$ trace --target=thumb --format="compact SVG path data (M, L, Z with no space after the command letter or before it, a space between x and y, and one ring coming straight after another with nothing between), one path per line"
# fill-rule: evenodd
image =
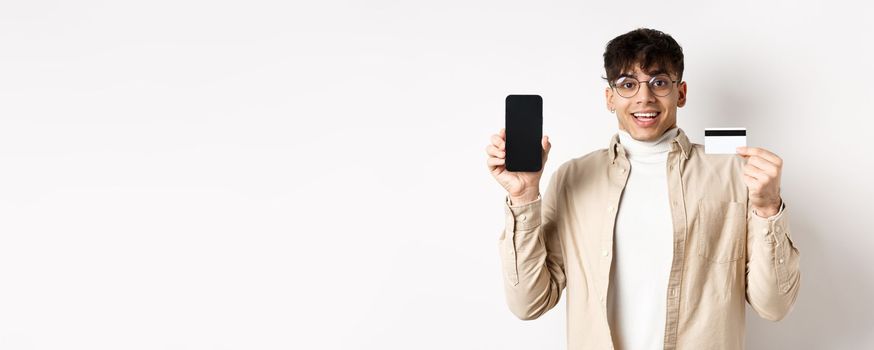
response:
M543 150L543 160L545 164L546 159L551 148L551 144L549 140L548 136L543 136L541 141Z

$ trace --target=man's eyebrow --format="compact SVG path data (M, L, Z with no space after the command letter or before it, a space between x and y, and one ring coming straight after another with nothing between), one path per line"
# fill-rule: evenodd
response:
M668 75L667 71L664 69L659 68L661 69L657 69L647 72L647 74L651 77L661 74L665 74ZM621 73L617 78L629 77L634 78L638 80L640 80L637 76L636 74L626 73Z

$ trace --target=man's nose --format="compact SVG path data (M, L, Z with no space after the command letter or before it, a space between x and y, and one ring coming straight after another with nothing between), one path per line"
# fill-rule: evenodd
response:
M655 95L653 94L649 84L641 84L638 92L636 96L637 98L637 102L655 102Z

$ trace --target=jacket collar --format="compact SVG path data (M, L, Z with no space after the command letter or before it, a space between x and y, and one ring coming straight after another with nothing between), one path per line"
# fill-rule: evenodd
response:
M678 144L684 159L688 159L691 151L691 145L684 131L680 128L678 128L678 133L672 142L672 151L675 150L673 144ZM612 138L608 150L610 156L611 162L615 162L616 156L621 154L625 158L625 148L619 147L619 136L617 132Z

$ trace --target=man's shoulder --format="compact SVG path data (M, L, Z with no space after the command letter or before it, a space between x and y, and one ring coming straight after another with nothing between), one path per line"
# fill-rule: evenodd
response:
M556 171L559 177L570 175L574 176L586 172L597 171L597 169L606 168L611 163L610 154L607 148L603 148L588 153L584 155L565 161Z

